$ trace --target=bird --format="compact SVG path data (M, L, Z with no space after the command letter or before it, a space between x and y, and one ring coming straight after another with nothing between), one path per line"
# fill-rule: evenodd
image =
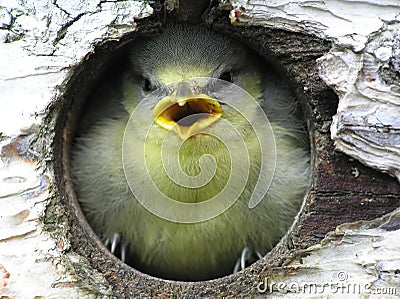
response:
M307 132L298 102L284 77L250 48L231 36L221 34L201 25L185 23L173 23L163 26L159 34L133 42L127 46L127 67L122 71L120 84L110 88L118 91L123 108L112 117L106 115L96 118L88 129L76 138L72 147L72 176L79 203L89 224L114 254L139 271L164 279L184 281L198 281L218 278L244 267L243 256L253 255L260 258L273 248L291 226L301 206L309 183L310 157ZM250 207L249 203L260 176L264 171L272 173L269 188L256 204ZM242 185L235 198L225 197L229 204L217 202L208 206L209 200L223 192L230 194ZM270 128L274 137L263 142L268 146L263 150L259 135ZM156 200L155 190L171 201L172 209ZM156 188L146 184L147 177ZM189 187L178 180L185 180ZM203 210L199 203L206 203Z

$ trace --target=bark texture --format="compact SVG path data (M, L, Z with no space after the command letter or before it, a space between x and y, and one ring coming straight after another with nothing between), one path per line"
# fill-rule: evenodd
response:
M61 298L80 298L144 296L221 296L262 295L268 292L273 297L289 297L363 296L372 294L386 298L400 294L400 264L399 260L400 220L399 154L400 52L399 2L395 0L320 1L292 0L267 1L245 0L212 2L198 1L194 7L187 1L153 1L150 7L149 1L63 1L59 0L5 1L0 2L0 144L1 151L0 174L0 295L6 298L48 297ZM212 281L189 283L165 281L142 274L120 262L105 250L85 222L76 203L65 166L68 162L67 150L78 108L89 86L102 66L102 59L108 51L115 50L122 44L153 32L168 18L199 21L219 31L235 36L275 62L289 77L308 114L314 149L314 171L308 196L292 230L270 254L241 273Z

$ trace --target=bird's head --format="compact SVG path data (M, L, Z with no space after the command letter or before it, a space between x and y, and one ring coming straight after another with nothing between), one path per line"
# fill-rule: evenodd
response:
M219 79L240 86L256 99L262 94L261 81L261 66L255 62L249 51L233 39L225 37L199 26L185 24L185 25L168 25L161 34L147 40L141 41L135 45L130 56L131 70L125 78L124 87L124 105L127 111L131 113L139 102L152 92L158 89L168 90L155 106L153 112L155 122L166 131L173 130L180 138L185 139L205 128L217 123L220 118L232 119L232 111L208 93L210 80L196 80L192 78L210 78Z

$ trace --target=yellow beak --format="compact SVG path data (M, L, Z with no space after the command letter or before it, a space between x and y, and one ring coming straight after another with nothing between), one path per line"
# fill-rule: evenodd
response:
M158 102L154 109L155 122L161 127L168 130L173 130L184 140L197 133L217 121L222 115L222 108L218 101L204 94L193 94L187 83L180 83L172 94L171 96L166 96Z

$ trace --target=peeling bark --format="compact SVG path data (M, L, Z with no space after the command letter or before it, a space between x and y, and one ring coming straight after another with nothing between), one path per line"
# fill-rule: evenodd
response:
M339 107L332 126L332 137L335 141L336 148L361 161L367 165L388 173L400 179L399 147L400 141L399 131L400 127L399 119L400 113L399 71L395 62L399 48L398 34L400 30L399 24L387 24L382 27L380 33L374 33L361 53L351 52L347 49L334 49L327 55L319 60L320 74L324 81L334 87L340 98Z
M62 128L55 128L59 114L68 119L70 111L59 108L75 92L67 89L80 71L89 83L96 70L93 62L91 71L85 72L82 66L104 47L118 41L125 42L146 17L156 17L148 23L154 23L175 13L178 20L197 19L209 3L198 4L191 12L189 1L167 1L164 7L156 1L150 6L147 1L86 1L37 0L33 1L6 1L0 4L0 72L0 146L1 150L0 185L0 295L19 298L30 297L84 298L149 295L170 296L226 296L263 294L263 288L274 297L287 296L288 287L278 287L279 282L299 288L293 296L309 298L310 294L323 297L336 294L358 296L376 294L386 298L400 294L399 271L400 211L400 188L398 182L373 171L370 166L400 179L399 146L400 142L399 77L400 72L399 21L400 3L395 0L320 1L292 0L269 1L251 0L224 1L209 9L203 17L208 25L225 30L256 47L267 49L293 78L294 83L310 108L311 129L315 147L315 171L309 195L292 231L271 254L239 274L208 282L190 283L168 282L132 271L102 251L82 225L74 220L79 213L66 204L68 193L58 192L56 184L65 181L63 174L55 179L54 168L61 167L52 159L56 131L60 132L59 142L68 138ZM328 102L335 99L320 79L333 88L339 99L339 104ZM330 134L336 148L354 159L334 152ZM301 45L306 43L312 48L307 53ZM344 293L348 285L358 288ZM95 264L102 264L104 268L95 268ZM334 284L342 284L343 288L338 289ZM328 283L322 293L320 287Z

